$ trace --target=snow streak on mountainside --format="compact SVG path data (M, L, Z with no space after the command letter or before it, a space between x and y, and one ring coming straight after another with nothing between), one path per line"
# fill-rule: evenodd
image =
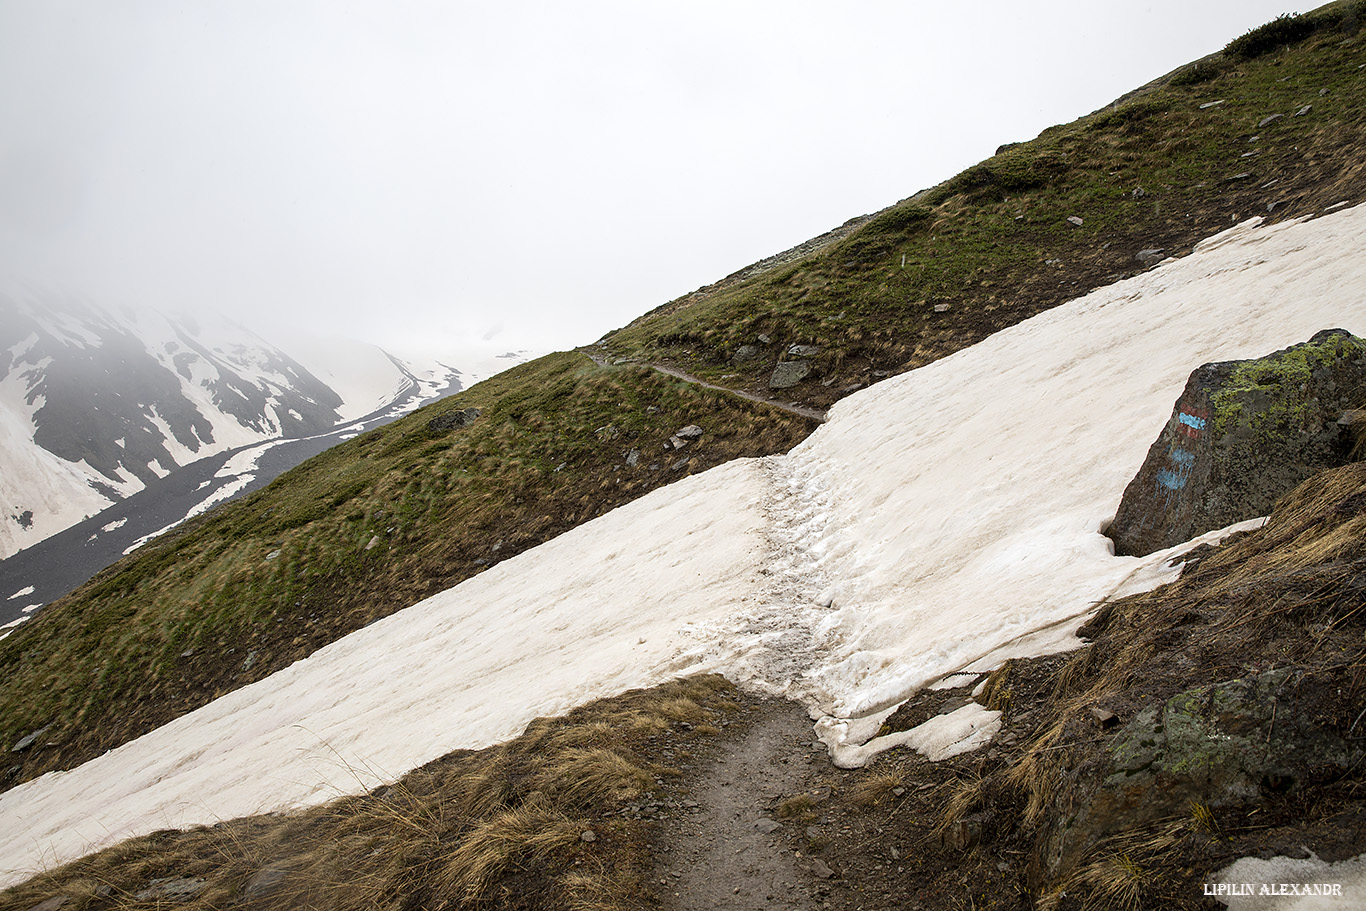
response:
M364 415L425 384L444 388L457 370L413 368L375 348L355 343L326 360L314 349L331 380L344 375L344 396L299 361L241 327L221 319L164 316L150 313L114 313L71 299L37 301L0 295L0 526L0 559L44 538L190 462L218 452L271 439L304 437L327 431L341 421ZM336 370L331 363L344 358L349 370Z
M512 736L534 717L684 673L714 669L752 687L804 699L837 760L861 759L859 743L897 701L942 675L1041 647L1058 647L1096 600L1171 579L1170 553L1115 558L1101 532L1193 368L1204 362L1260 355L1308 338L1327 326L1366 332L1366 207L1264 229L1251 222L1204 242L1192 256L1111 286L997 334L970 349L852 396L834 407L827 423L787 456L734 462L653 493L318 651L315 655L70 772L50 774L0 795L0 853L6 882L130 835L311 802L376 784L457 747L478 747Z

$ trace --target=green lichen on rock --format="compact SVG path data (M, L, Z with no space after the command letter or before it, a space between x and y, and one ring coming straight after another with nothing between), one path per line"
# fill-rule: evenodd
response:
M1255 797L1267 776L1293 777L1296 770L1308 764L1346 766L1360 760L1363 751L1332 731L1319 729L1292 711L1297 674L1287 667L1253 676L1238 678L1182 692L1136 715L1108 746L1112 772L1105 778L1105 787L1158 788L1165 796L1150 795L1158 803L1193 799L1216 804Z
M1309 431L1319 419L1315 399L1305 394L1316 375L1328 370L1342 360L1366 357L1366 343L1349 333L1336 331L1317 335L1310 342L1292 347L1260 359L1237 363L1223 387L1210 395L1214 435L1220 437L1241 424L1245 405L1251 401L1265 400L1266 406L1252 412L1248 427L1261 438Z

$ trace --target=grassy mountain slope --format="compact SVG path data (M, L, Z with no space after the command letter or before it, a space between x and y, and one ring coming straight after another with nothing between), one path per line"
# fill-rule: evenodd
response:
M1133 256L1147 247L1181 254L1199 239L1251 215L1286 218L1366 196L1366 175L1358 151L1366 145L1365 57L1346 3L1315 13L1313 33L1265 48L1232 48L1144 88L1105 110L1010 148L956 177L832 236L827 244L767 270L754 270L663 306L604 340L619 366L600 368L581 352L559 353L521 367L314 459L252 496L218 510L137 551L0 643L0 744L46 729L29 750L13 754L3 786L82 761L298 659L324 644L667 482L737 457L785 451L811 431L812 422L620 361L674 362L711 381L766 392L768 373L790 344L816 344L815 375L782 395L822 406L857 387L960 349L991 332L1142 267ZM433 430L433 419L464 407L483 411L471 427ZM701 439L675 452L668 437L687 423L704 427ZM760 349L755 359L734 366L730 357L746 343Z

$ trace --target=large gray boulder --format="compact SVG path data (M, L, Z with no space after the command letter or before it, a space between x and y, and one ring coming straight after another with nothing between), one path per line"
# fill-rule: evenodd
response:
M1311 340L1258 359L1205 364L1193 372L1168 421L1124 495L1107 533L1114 541L1117 555L1144 555L1182 543L1202 533L1270 513L1277 499L1318 471L1345 463L1351 447L1350 418L1366 404L1366 342L1341 329L1319 331Z
M771 389L789 388L796 385L808 376L811 371L811 365L809 361L803 360L782 361L776 366L771 376L769 384Z

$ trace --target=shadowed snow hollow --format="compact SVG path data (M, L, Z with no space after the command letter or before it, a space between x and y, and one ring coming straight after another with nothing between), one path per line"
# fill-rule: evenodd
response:
M1304 340L1323 327L1366 328L1366 209L1351 209L1305 223L1240 226L1202 244L1196 253L1038 316L958 354L850 397L834 408L828 422L788 456L733 463L664 488L317 652L306 660L66 774L49 775L0 796L0 849L7 881L128 835L309 802L372 785L458 747L477 747L514 735L530 718L683 673L716 669L747 685L804 699L837 758L855 762L868 727L914 690L946 673L1022 651L1064 646L1077 617L1111 593L1149 587L1170 577L1165 554L1118 558L1100 533L1192 369L1205 361L1256 356Z

